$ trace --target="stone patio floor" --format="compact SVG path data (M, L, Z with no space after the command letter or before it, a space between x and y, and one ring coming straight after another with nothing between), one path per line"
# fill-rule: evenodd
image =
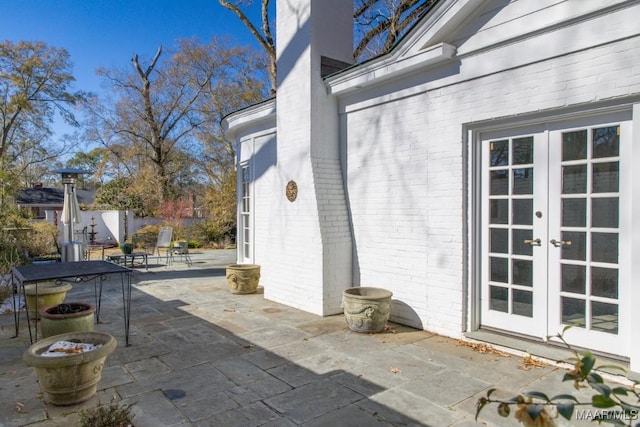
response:
M0 426L78 426L80 410L115 401L132 406L134 426L431 426L520 425L513 419L500 418L493 407L486 407L477 423L474 419L476 400L493 387L501 397L528 390L540 390L552 395L572 392L572 383L560 383L564 370L552 364L537 367L526 363L521 355L512 355L391 323L381 334L360 334L349 331L342 315L321 317L266 300L262 293L236 296L227 291L224 266L236 261L234 250L205 250L192 253L193 265L189 267L178 259L170 266L162 265L163 259L149 258L149 271L138 267L133 274L133 288L130 345L125 348L120 282L105 281L101 320L94 328L116 336L119 347L107 359L96 395L85 403L67 407L50 406L40 392L35 372L23 363L22 354L30 343L23 309L20 334L15 339L13 313L0 314ZM66 301L94 301L92 284L75 284ZM559 420L558 425L592 425L586 422ZM583 398L592 395L582 390Z

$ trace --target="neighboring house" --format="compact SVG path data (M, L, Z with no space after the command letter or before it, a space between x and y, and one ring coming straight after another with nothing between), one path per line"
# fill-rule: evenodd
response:
M46 219L46 211L62 211L64 200L64 188L47 188L37 185L32 188L19 190L16 197L16 202L19 207L31 210L33 217L37 219ZM95 195L95 191L76 189L76 195L80 204L87 205L92 203Z
M577 325L566 333L569 342L629 361L632 370L640 372L640 344L633 327L640 324L640 288L634 278L640 276L640 119L640 1L615 0L440 0L390 53L327 76L320 74L324 63L350 62L352 47L352 2L341 0L277 0L278 97L230 115L224 121L227 137L237 143L239 209L238 262L262 264L262 282L266 298L321 315L340 313L341 291L350 286L377 286L394 292L391 320L456 338L467 336L500 342L501 337L520 337L521 348L561 331L564 325Z

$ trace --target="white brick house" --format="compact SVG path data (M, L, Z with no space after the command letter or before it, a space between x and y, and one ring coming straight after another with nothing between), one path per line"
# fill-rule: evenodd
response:
M278 86L277 98L232 114L224 120L228 138L237 142L239 208L238 261L261 264L266 298L322 315L340 313L341 290L353 286L380 286L395 293L391 320L453 337L483 333L524 338L524 342L540 341L574 323L567 336L572 343L627 360L634 371L640 371L640 342L632 326L640 323L640 287L634 278L640 276L640 93L640 1L615 0L441 0L390 53L323 77L321 70L327 59L349 63L352 49L351 0L277 0ZM285 189L290 181L298 185L297 199L288 201Z

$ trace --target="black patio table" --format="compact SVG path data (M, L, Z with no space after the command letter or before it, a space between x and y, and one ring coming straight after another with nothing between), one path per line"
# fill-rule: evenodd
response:
M110 275L120 275L122 292L125 327L125 344L129 346L129 329L131 302L131 277L132 269L106 261L79 261L73 262L38 264L34 264L12 267L14 283L18 283L26 306L26 300L25 285L34 283L36 295L35 312L38 313L38 302L37 291L38 283L48 281L75 283L83 283L93 280L96 305L96 321L100 322L100 311L103 282ZM35 320L35 338L31 330L31 323L28 313L28 307L26 307L30 339L32 343L38 339L37 325L38 321L38 315ZM14 295L14 317L16 337L19 331L19 310L15 308L15 292Z

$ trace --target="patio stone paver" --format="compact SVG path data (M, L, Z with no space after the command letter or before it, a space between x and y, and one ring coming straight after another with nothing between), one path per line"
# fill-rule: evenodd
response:
M334 382L328 379L320 379L313 382L278 395L269 399L265 400L266 404L293 421L298 424L302 424L320 416L339 409L362 399L364 396Z
M521 357L479 352L455 340L395 324L379 335L351 333L341 315L321 317L265 300L261 289L254 295L234 295L227 291L224 266L235 262L235 251L221 250L192 253L193 267L177 262L168 267L151 257L149 270L135 269L129 348L123 346L124 338L120 282L105 281L100 322L94 329L113 334L120 346L107 359L96 395L86 402L68 407L52 407L41 396L35 373L22 362L22 354L30 342L23 311L20 335L14 339L13 313L0 314L0 426L28 426L51 427L77 425L80 410L93 408L100 403L107 405L112 399L132 406L135 427L175 426L274 427L303 426L454 426L458 427L518 425L511 417L508 421L498 416L494 407L486 408L477 424L474 419L475 401L491 387L507 397L526 390L540 390L552 395L570 390L571 384L561 384L562 369L552 366L522 368ZM67 299L93 301L93 286L75 285ZM572 425L559 419L558 425Z

